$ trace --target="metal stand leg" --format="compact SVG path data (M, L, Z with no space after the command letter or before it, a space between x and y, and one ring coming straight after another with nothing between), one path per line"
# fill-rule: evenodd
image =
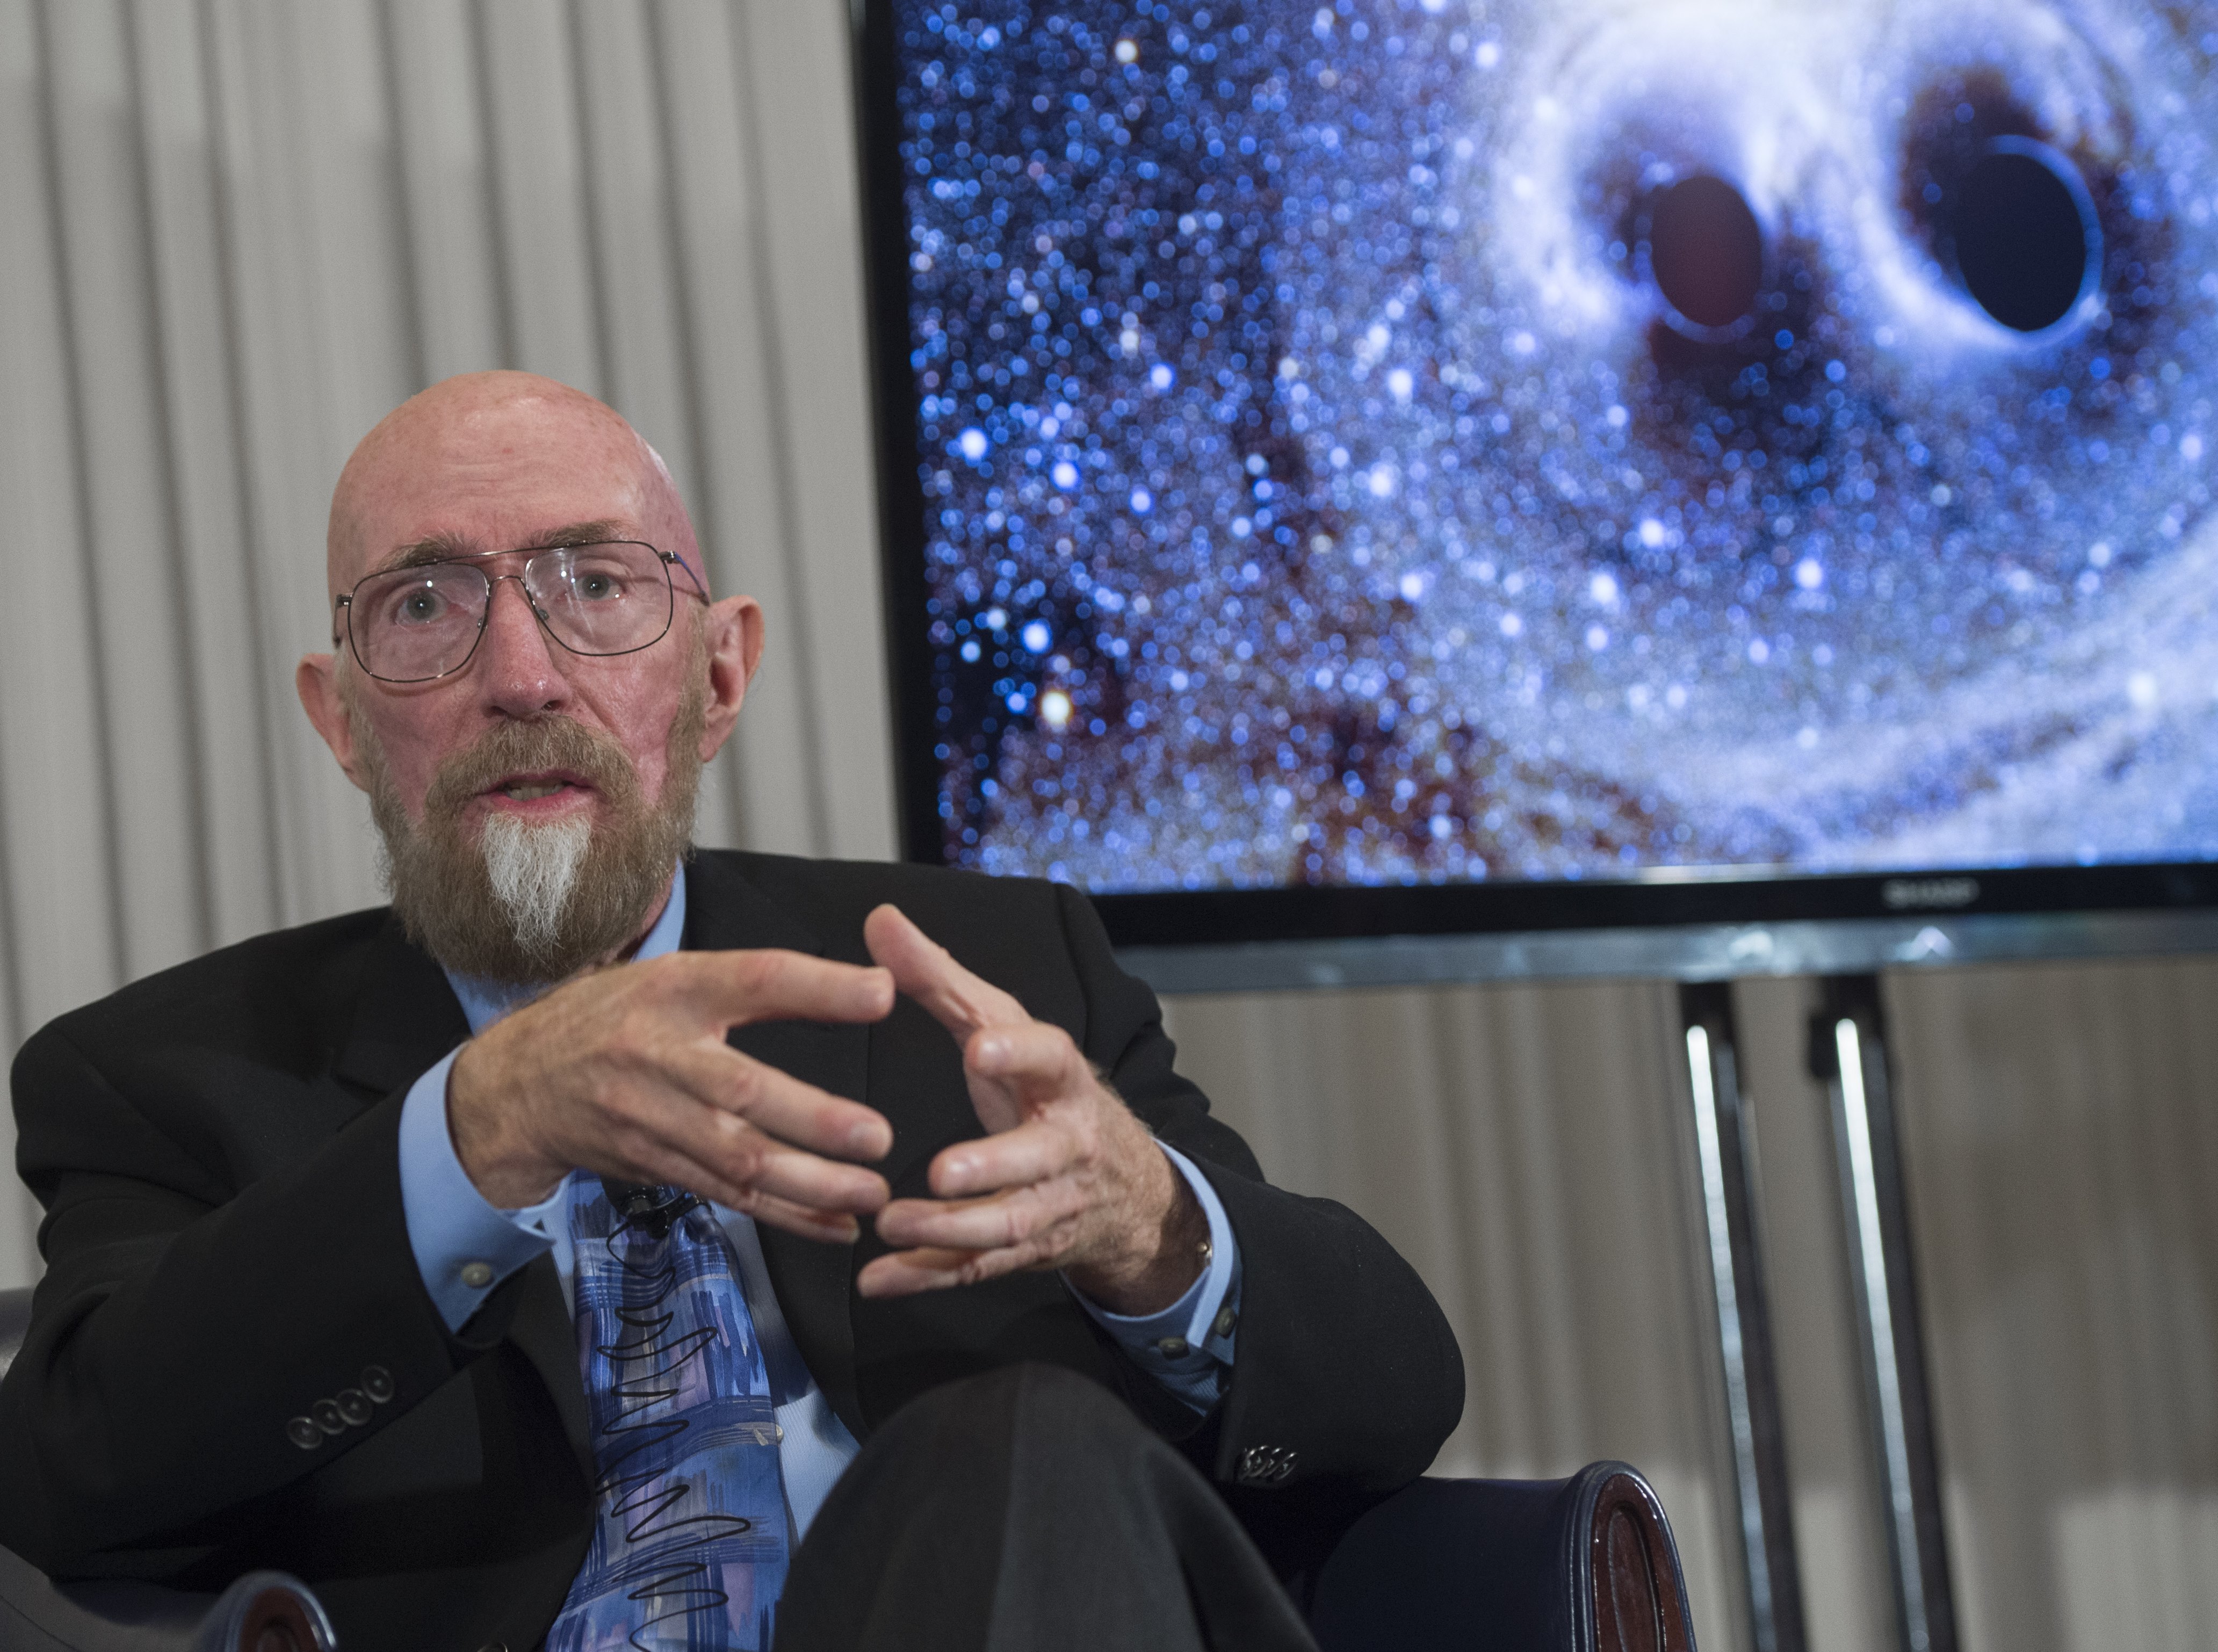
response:
M1902 1644L1907 1652L1956 1652L1957 1639L1941 1503L1938 1465L1918 1298L1901 1150L1893 1105L1878 977L1862 974L1826 978L1811 1028L1810 1061L1813 1076L1830 1081L1860 1336L1865 1358Z
M1751 1145L1738 1080L1738 1059L1730 983L1682 985L1681 1004L1699 1150L1713 1287L1736 1472L1737 1490L1755 1652L1804 1652L1806 1645L1769 1302L1758 1238Z

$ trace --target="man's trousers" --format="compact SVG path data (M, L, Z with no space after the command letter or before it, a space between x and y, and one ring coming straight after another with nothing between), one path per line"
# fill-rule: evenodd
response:
M777 1652L1316 1652L1298 1611L1234 1516L1199 1473L1100 1387L1061 1368L1022 1364L934 1390L903 1408L874 1435L832 1492L794 1557L778 1618Z

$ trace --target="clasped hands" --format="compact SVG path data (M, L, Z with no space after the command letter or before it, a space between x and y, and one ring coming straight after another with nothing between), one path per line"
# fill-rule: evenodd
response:
M852 1242L866 1215L891 1251L866 1264L857 1281L864 1296L891 1296L972 1283L1022 1270L1063 1270L1078 1290L1114 1313L1149 1314L1176 1302L1198 1275L1206 1222L1197 1200L1143 1124L1106 1086L1063 1029L1034 1020L1014 998L966 970L891 905L867 918L864 934L875 968L782 951L681 952L588 973L509 1016L464 1046L449 1080L448 1120L461 1165L492 1204L513 1210L542 1201L573 1167L638 1183L675 1185L790 1233ZM916 999L960 1043L970 1097L986 1134L941 1150L927 1171L932 1197L896 1199L872 1165L892 1148L886 1117L732 1049L725 1036L733 1026L786 1018L868 1024L890 1013L897 991Z

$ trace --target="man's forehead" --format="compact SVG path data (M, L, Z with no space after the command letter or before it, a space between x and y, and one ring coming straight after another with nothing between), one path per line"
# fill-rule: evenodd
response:
M495 498L512 488L574 488L611 492L635 499L644 482L647 466L641 442L627 423L600 405L553 405L534 399L468 411L453 418L426 417L404 424L378 447L365 443L361 483L368 502L437 501L449 495L458 507L492 491Z
M641 533L648 505L647 465L641 444L623 420L600 404L571 393L561 399L519 395L488 404L424 406L408 403L369 436L350 461L333 500L331 571L336 588L373 569L398 562Z

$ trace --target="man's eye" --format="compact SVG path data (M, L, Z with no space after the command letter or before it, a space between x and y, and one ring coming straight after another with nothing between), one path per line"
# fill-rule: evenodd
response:
M620 600L629 594L630 584L629 571L620 567L598 566L574 569L571 576L570 586L576 597L583 602L596 603Z
M426 586L411 590L402 594L390 611L393 622L403 626L419 626L435 622L447 615L450 606L444 597L435 589Z

